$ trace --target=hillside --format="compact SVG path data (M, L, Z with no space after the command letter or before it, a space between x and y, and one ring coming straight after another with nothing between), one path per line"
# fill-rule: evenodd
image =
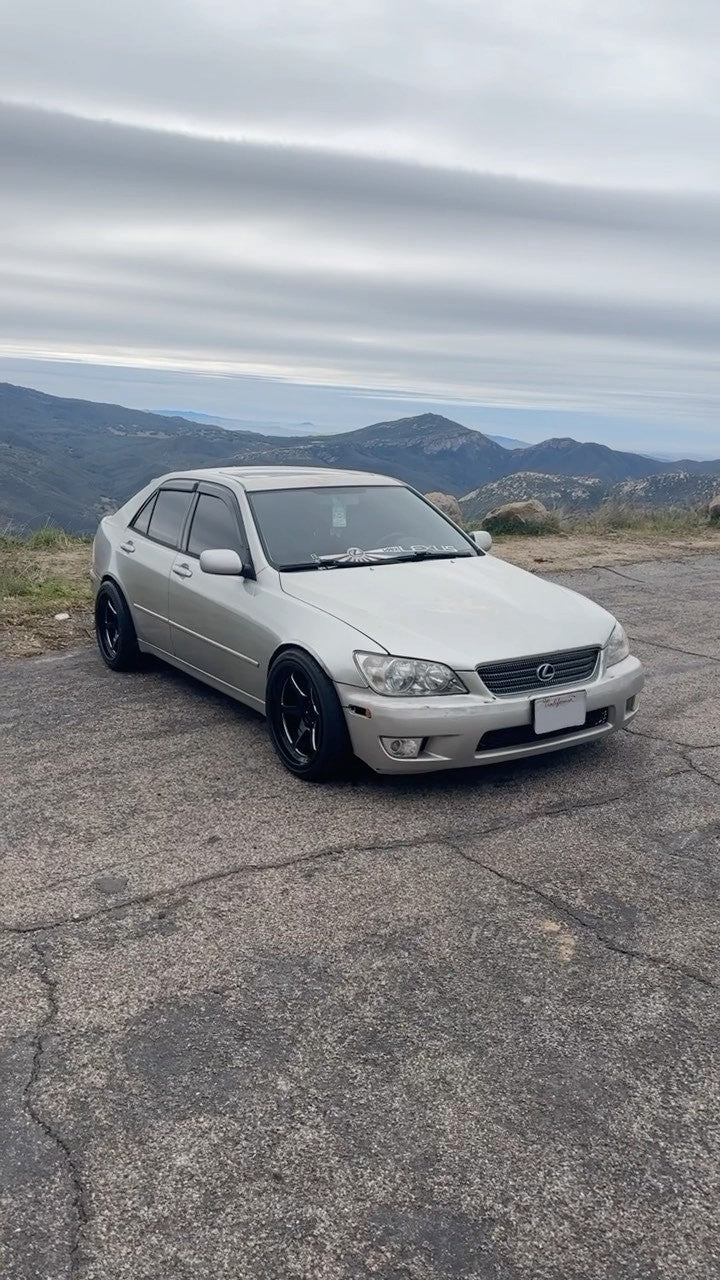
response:
M522 501L531 498L539 499L547 508L569 513L580 514L593 511L606 502L635 507L700 507L708 503L715 493L720 492L720 462L714 474L690 474L686 472L672 472L624 481L614 485L601 479L523 472L513 474L473 490L459 499L464 520L482 519L486 513L508 502Z
M591 477L613 483L671 469L671 464L644 457L640 455L618 451L600 444L578 442L570 438L554 438L515 452L517 467L513 470L579 477Z
M506 503L535 498L539 500L549 509L560 509L577 512L591 510L598 506L608 496L610 488L605 481L593 478L581 478L522 471L480 487L459 498L464 520L480 519L488 512Z
M613 483L669 472L686 472L709 474L720 471L720 460L708 461L683 460L672 462L659 460L633 453L615 450L602 444L578 442L571 438L552 438L535 445L513 451L513 470L579 477L591 477Z
M58 397L8 384L0 384L0 526L36 528L50 522L76 532L92 532L101 514L117 506L149 480L170 470L212 465L320 465L387 472L424 491L436 490L461 495L518 473L541 472L554 477L581 476L612 484L673 473L679 464L657 462L597 445L559 439L511 451L483 434L431 412L333 435L270 436L111 405ZM687 464L683 470L720 474L720 462Z
M389 472L425 491L433 487L439 477L443 487L461 494L473 478L491 479L503 474L513 455L481 434L437 415L428 414L330 436L271 437L105 404L61 398L8 384L0 384L0 525L35 528L49 522L79 532L93 531L101 514L115 507L154 476L174 469L221 464L283 464L336 466Z

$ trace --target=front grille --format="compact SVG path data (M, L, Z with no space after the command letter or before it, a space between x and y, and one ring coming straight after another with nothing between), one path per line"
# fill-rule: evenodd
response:
M568 736L592 728L598 727L608 722L610 709L606 707L588 713L583 725L560 729L539 735L535 733L531 724L527 724L488 731L479 741L475 752L488 751L546 741L556 737Z
M510 661L490 664L476 668L478 674L489 691L497 697L512 696L538 690L556 688L590 680L596 670L600 649L596 646L585 648L551 653ZM554 673L550 679L541 679L537 670L545 665L552 667Z

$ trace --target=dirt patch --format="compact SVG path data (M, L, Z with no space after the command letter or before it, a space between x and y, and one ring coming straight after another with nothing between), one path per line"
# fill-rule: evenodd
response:
M720 554L720 530L685 536L643 535L623 533L583 534L579 533L523 537L499 536L494 543L494 554L524 569L539 573L551 573L587 568L592 566L603 567L649 561L676 560L686 555L703 554Z
M88 544L81 543L66 547L34 549L15 545L0 548L0 658L24 657L74 647L93 639L92 595L89 576L91 548Z
M94 639L91 586L89 577L91 549L88 543L53 549L29 549L16 546L0 550L0 658L25 657L77 647ZM720 553L720 530L685 536L642 536L619 533L530 536L499 536L494 543L494 554L520 567L539 574L635 563L642 561L676 559L695 554Z

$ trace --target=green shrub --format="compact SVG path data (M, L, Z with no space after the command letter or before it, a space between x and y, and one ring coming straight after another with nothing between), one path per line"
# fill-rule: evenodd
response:
M91 537L69 533L61 528L47 525L36 530L14 529L10 526L6 527L0 534L0 550L26 549L31 550L45 550L68 549L90 543Z

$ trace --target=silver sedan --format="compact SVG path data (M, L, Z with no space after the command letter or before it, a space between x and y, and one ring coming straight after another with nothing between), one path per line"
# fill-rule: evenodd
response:
M100 524L93 546L96 631L101 656L114 671L135 667L142 653L153 654L265 714L274 746L283 764L295 775L315 781L344 772L355 755L379 772L415 772L478 765L550 751L604 737L635 717L644 675L619 622L595 603L490 556L490 536L483 531L467 534L410 487L386 476L318 469L271 467L202 470L168 475L154 481Z

